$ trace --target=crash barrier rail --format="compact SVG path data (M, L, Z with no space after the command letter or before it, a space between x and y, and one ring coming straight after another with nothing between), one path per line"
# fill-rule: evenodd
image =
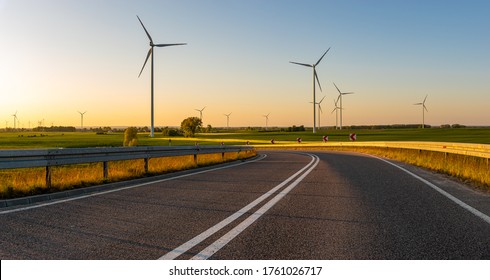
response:
M389 148L412 149L416 150L433 151L449 154L456 154L479 157L490 159L490 145L486 144L455 143L449 142L426 142L404 141L382 142L374 141L372 142L331 142L327 143L328 146L351 147L368 147Z
M219 146L186 146L164 147L160 146L142 147L121 147L99 148L79 148L45 149L21 150L0 150L0 169L32 168L37 167L46 167L46 186L51 187L51 168L55 166L90 163L103 162L103 170L104 178L108 179L108 162L125 160L144 159L145 172L148 172L148 167L149 159L154 158L178 156L193 155L196 163L198 159L198 154L216 154L221 153L223 159L226 153L233 152L250 151L255 149L251 146L230 146L223 145Z

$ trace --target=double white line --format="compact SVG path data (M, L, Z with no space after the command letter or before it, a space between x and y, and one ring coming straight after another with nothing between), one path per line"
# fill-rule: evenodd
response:
M278 185L252 202L217 224L166 254L159 258L162 260L171 260L178 257L200 243L234 221L265 200L292 181L295 181L282 190L260 208L243 221L192 258L193 259L204 260L209 258L232 240L258 219L278 202L300 183L319 163L319 159L316 155L308 154L312 159L307 165Z

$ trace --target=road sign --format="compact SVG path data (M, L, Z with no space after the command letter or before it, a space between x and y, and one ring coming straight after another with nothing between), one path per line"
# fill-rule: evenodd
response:
M328 140L328 136L323 136L323 142L327 142Z
M355 133L351 133L349 136L350 140L352 141L356 141L357 137Z

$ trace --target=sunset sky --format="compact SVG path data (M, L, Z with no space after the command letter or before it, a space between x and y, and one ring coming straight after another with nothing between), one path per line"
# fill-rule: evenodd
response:
M229 126L265 126L264 115L270 113L269 126L312 125L312 70L288 62L315 63L327 49L332 47L317 68L323 92L317 91L317 100L325 96L321 124L331 126L335 124L333 99L338 96L333 81L343 90L356 92L344 97L344 125L421 123L422 115L420 106L414 106L428 94L426 123L434 125L447 124L490 125L490 1L459 1L355 0L321 1L261 0L177 0L173 1L57 0L0 0L0 127L13 127L13 115L16 111L22 127L36 127L41 119L48 125L80 126L80 116L76 111L86 111L84 126L150 126L150 65L138 76L149 48L148 39L136 16L140 17L156 43L185 43L189 45L155 49L155 126L177 126L186 117L200 115L195 109L204 108L203 123L215 127L226 126L226 114L232 112Z

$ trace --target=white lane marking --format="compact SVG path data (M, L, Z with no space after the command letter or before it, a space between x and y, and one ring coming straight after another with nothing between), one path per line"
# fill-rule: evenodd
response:
M269 201L254 213L230 231L200 252L191 259L196 260L205 260L209 258L218 251L226 245L237 236L241 233L275 205L278 202L300 183L319 163L319 158L314 154L314 158L316 161L310 168L299 177L295 181Z
M171 260L176 258L190 249L203 241L235 220L266 199L277 191L291 181L314 163L315 159L312 155L308 154L313 158L307 165L297 172L275 187L255 200L222 221L215 225L183 244L159 258L161 260Z
M210 169L196 172L188 174L178 176L140 184L104 191L88 194L70 198L57 200L55 201L18 208L8 210L0 211L0 215L23 211L43 207L63 203L77 200L111 193L140 187L163 182L182 178L196 175L209 172L225 169L259 161L267 157L267 155L261 155L259 158L252 160L235 164Z
M419 176L411 172L406 169L391 162L382 158L375 156L369 155L387 163L398 168L403 171L409 174L417 179L421 181L433 189L446 197L457 204L458 205L471 213L485 221L486 223L490 224L490 217L460 200L447 192L443 190L434 184Z

